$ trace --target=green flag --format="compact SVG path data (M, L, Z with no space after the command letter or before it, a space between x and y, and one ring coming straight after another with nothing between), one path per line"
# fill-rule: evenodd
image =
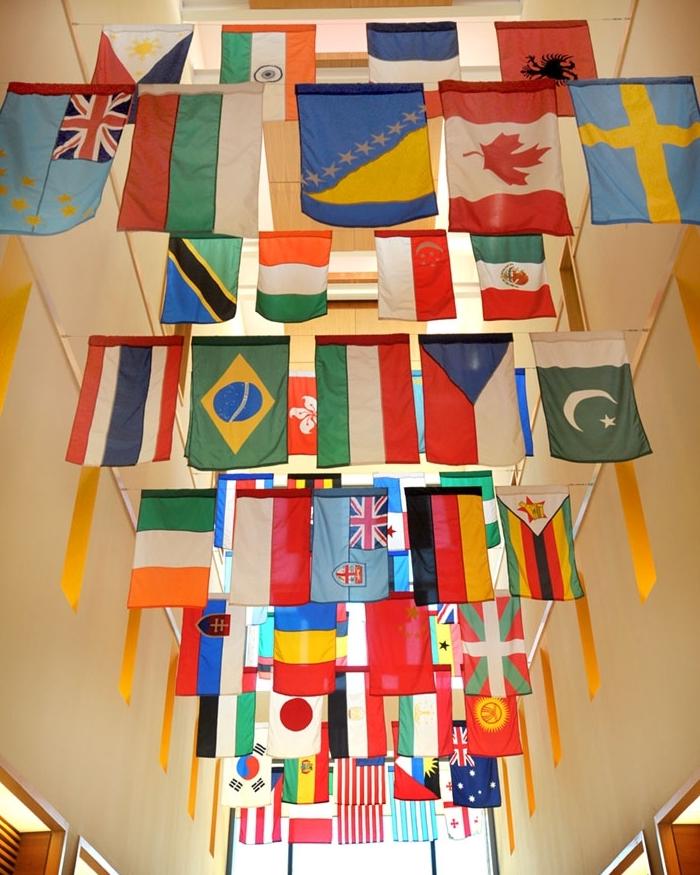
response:
M287 392L289 357L289 337L195 337L192 342L192 375L190 416L186 455L192 467L208 470L255 467L287 462Z
M652 452L637 410L630 367L622 332L556 332L531 335L549 440L551 456L577 462L613 462L633 459Z

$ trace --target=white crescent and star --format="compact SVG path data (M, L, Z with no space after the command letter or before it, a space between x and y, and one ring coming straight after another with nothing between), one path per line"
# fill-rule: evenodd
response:
M568 423L575 429L581 432L584 430L576 423L575 416L575 412L578 404L587 399L600 397L608 400L614 404L618 403L608 392L598 389L586 389L571 392L566 399L563 405L563 413ZM609 417L606 415L601 421L606 429L611 426L615 426L615 417Z

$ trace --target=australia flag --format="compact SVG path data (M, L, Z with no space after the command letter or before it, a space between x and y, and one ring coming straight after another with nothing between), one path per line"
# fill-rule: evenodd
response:
M501 796L497 762L497 758L475 756L467 758L472 761L462 765L450 763L450 768L453 800L455 805L476 808L501 807Z

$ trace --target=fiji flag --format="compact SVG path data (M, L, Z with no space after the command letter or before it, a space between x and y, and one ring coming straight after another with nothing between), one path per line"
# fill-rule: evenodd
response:
M325 224L352 227L372 227L393 225L437 214L437 205L431 168L423 88L416 84L390 85L368 84L334 85L301 85L296 86L300 126L301 152L301 208L303 213Z
M568 83L571 94L590 181L592 223L599 224L642 222L647 223L683 223L700 224L700 114L692 77L587 80Z
M132 85L40 85L12 82L9 86L0 114L0 233L49 235L66 231L95 215L129 111L133 90Z

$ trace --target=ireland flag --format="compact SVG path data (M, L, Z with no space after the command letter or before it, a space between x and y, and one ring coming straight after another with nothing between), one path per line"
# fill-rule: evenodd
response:
M553 333L536 333L531 336L548 432L551 456L578 462L615 462L633 459L652 452L637 410L630 367L622 333L557 332Z

